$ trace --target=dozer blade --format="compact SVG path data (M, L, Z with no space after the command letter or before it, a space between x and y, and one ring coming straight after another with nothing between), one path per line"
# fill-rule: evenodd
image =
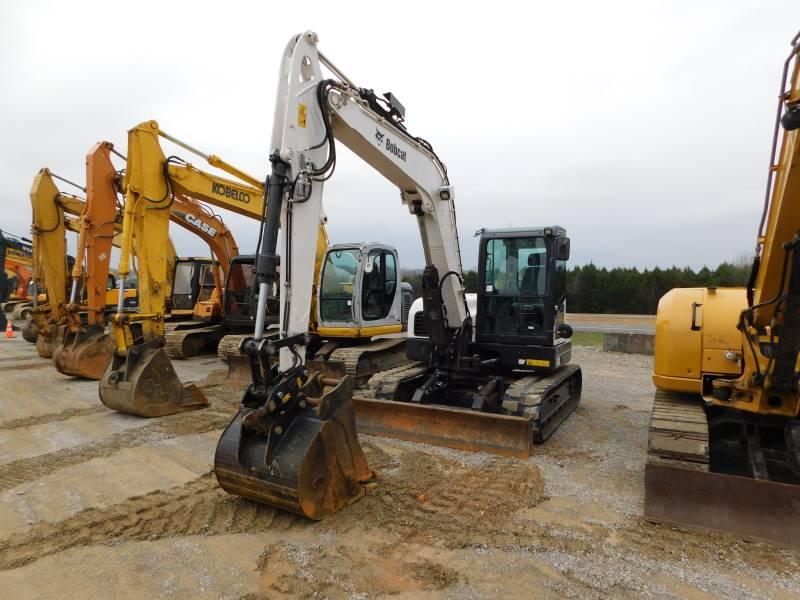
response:
M111 359L114 349L114 337L104 331L104 327L97 325L81 327L77 332L66 331L63 340L63 344L56 349L54 355L54 363L58 372L69 376L97 380L101 379Z
M648 463L645 469L645 519L674 525L735 534L748 539L800 547L800 486L722 474L699 470Z
M144 417L158 417L193 410L207 406L208 401L202 392L194 385L183 386L163 348L164 342L163 338L159 337L147 342L130 347L125 355L116 350L112 353L112 358L100 382L99 388L101 401L108 407L117 411Z
M317 377L312 377L303 389L308 390L307 405L280 434L271 433L278 438L270 440L269 435L246 428L242 423L243 410L239 412L223 433L215 452L215 473L220 486L229 493L296 513L315 520L323 519L363 497L365 493L364 482L374 478L358 440L354 413L351 401L353 386L352 378L344 377L335 388L318 399L310 396L321 391Z
M359 433L400 439L470 451L481 451L504 456L526 458L531 455L533 444L533 419L529 417L503 415L442 406L363 398L353 398Z
M53 358L56 349L62 340L66 329L66 325L58 325L60 326L50 327L48 334L38 333L36 340L36 346L38 355L43 358Z

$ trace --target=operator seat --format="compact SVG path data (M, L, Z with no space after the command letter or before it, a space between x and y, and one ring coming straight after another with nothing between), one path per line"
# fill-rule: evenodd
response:
M524 271L521 283L521 291L531 293L537 293L540 286L538 285L541 268L541 255L537 253L528 254L528 265Z

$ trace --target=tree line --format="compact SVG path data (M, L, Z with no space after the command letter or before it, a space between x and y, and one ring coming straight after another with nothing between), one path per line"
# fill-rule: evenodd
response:
M734 263L724 262L714 269L706 267L696 271L688 267L659 268L639 270L635 268L601 268L592 264L572 267L567 273L567 305L569 312L579 313L634 314L655 314L659 299L672 288L683 287L733 287L746 285L751 267L749 260L743 259ZM419 297L421 289L421 270L407 270L402 272L403 279L412 285L415 298ZM475 270L463 272L466 292L478 292L478 275Z

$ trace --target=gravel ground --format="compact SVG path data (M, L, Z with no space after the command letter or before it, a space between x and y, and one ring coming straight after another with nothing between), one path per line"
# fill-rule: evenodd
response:
M228 495L219 489L210 469L215 441L234 409L242 388L224 383L220 366L209 358L178 363L179 373L198 381L212 402L208 409L149 421L136 427L97 402L96 384L55 379L49 366L29 367L38 361L30 346L0 344L0 370L16 397L0 401L0 440L0 596L18 598L329 598L338 599L397 598L800 598L800 551L647 523L642 517L646 430L652 398L652 358L579 348L572 357L584 368L583 402L561 429L528 460L509 459L362 435L366 457L381 477L364 499L325 521L316 523ZM49 399L41 388L66 390ZM32 398L28 415L21 399Z

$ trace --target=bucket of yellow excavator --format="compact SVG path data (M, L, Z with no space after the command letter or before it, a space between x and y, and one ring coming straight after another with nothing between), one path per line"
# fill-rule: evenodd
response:
M68 376L99 380L105 371L111 359L114 348L114 337L105 332L105 328L100 325L94 324L79 327L77 331L66 330L63 339L63 343L56 349L53 357L56 368L60 373Z
M146 342L132 346L125 352L114 350L111 359L100 381L99 389L101 401L108 407L117 411L144 417L158 417L201 408L208 405L208 401L199 388L193 384L185 386L180 381L164 348L164 339L159 337Z
M323 519L363 497L365 493L365 483L374 477L369 467L358 440L352 401L353 379L347 376L325 394L319 376L312 376L302 389L305 396L305 406L290 422L285 430L259 431L249 427L247 409L240 410L221 436L215 455L215 473L221 487L230 493L296 513L315 520Z
M53 358L56 349L62 340L66 329L66 325L49 326L47 332L39 331L36 340L36 346L38 355L43 358Z

